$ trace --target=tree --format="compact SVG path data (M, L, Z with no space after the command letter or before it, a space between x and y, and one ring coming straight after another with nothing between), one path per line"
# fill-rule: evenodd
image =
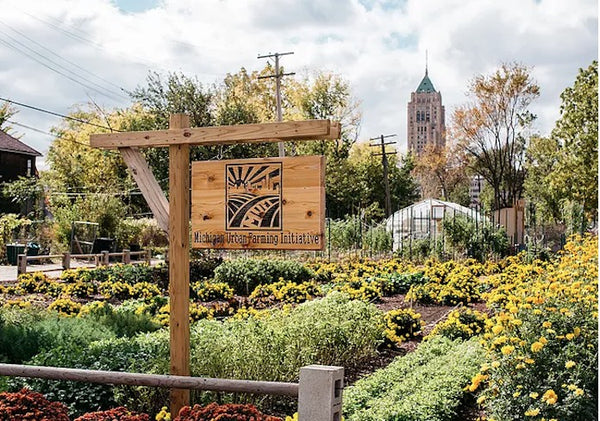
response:
M328 119L341 122L342 130L340 139L333 141L325 141L303 142L299 147L301 154L316 154L325 155L329 158L347 158L352 147L358 139L362 115L360 111L360 102L352 96L351 88L348 82L338 75L330 73L323 73L319 72L291 85L291 91L288 95L291 107L289 114L290 119Z
M6 133L11 133L12 129L10 125L8 125L9 121L17 112L8 102L4 102L0 107L0 129Z
M494 208L498 209L512 206L522 195L524 176L523 162L526 144L526 132L535 117L528 109L532 101L539 96L539 86L531 79L529 68L519 64L504 64L490 76L478 75L472 81L467 95L472 99L470 103L458 107L453 113L450 133L470 158L470 165L474 173L481 175L494 190Z
M466 162L462 154L457 151L448 143L444 148L431 144L426 146L421 155L415 158L415 166L413 171L418 181L421 188L421 196L424 198L440 198L444 200L450 200L468 206L470 201L468 194L468 190L469 178L467 174ZM465 185L467 194L464 198Z
M565 199L576 202L581 205L589 218L593 218L598 208L598 62L594 61L587 69L580 69L573 86L565 89L561 95L561 116L557 122L551 136L558 146L556 162L556 166L551 173L550 183Z
M558 223L562 220L561 201L564 199L557 189L553 187L550 179L557 166L559 148L555 139L548 137L534 136L530 139L526 154L526 177L524 183L525 196L535 208L536 218L541 223L547 222Z

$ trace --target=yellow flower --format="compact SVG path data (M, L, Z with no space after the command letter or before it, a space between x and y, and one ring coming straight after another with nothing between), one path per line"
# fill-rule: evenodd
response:
M516 365L516 369L523 369L525 368L525 364L521 363L519 363Z
M546 345L548 341L547 340L546 338L542 336L542 337L539 338L539 342L543 344L544 345Z
M565 365L566 368L569 369L575 366L577 364L574 361L570 360L566 362Z
M498 334L502 332L503 328L503 326L499 325L495 325L492 329L492 330L494 334Z
M514 351L515 347L510 345L505 345L507 346L502 347L501 351L503 355L508 355L512 353Z
M533 399L538 399L536 398L540 395L539 394L538 392L532 392L528 395Z
M535 362L535 360L531 358L526 358L524 361L525 363L530 364L534 364Z
M584 392L582 389L578 388L575 391L575 395L577 396L581 396L585 393Z
M567 333L569 334L565 334L567 335L565 336L568 341L569 339L569 341L574 339L575 335L572 333Z
M522 394L521 393L520 391L517 391L513 393L513 397L517 398L518 397Z
M497 361L493 361L491 365L494 368L498 368L500 365L501 364Z
M542 327L547 329L551 327L552 325L552 323L548 321L546 321L542 323Z
M558 397L556 393L551 389L550 389L546 391L542 397L542 401L546 402L548 405L552 405L556 403L558 399Z
M538 408L534 408L536 409L531 409L526 411L525 414L525 416L536 416L540 413L540 409Z
M544 345L540 342L534 342L531 346L531 351L534 352L538 352L542 349Z

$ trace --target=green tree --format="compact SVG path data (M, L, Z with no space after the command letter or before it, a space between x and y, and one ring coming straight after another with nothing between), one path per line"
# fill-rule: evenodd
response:
M324 155L329 158L347 158L352 147L358 139L361 119L360 102L352 94L350 84L339 75L319 72L303 79L293 84L288 95L291 105L289 116L293 119L328 119L341 122L342 131L340 139L333 141L302 142L298 147L301 154L315 154Z
M504 64L491 75L478 75L472 81L467 95L471 98L471 102L457 108L453 113L450 133L470 158L470 165L474 173L481 175L494 191L494 209L510 207L522 196L524 173L523 169L527 131L535 117L528 109L532 101L539 96L539 86L531 79L529 68L519 64Z
M551 173L550 182L552 187L565 199L579 203L583 208L589 218L595 217L598 207L598 62L594 61L587 69L580 69L573 86L565 89L561 95L561 115L551 135L558 148L556 155L556 166Z

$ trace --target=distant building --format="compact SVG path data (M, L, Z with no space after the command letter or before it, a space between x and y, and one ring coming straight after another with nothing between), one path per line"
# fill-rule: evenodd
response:
M0 131L0 184L6 182L12 181L16 179L20 176L28 177L37 176L36 162L36 158L43 155L42 154L14 137L1 130ZM28 213L30 209L23 209L18 205L12 202L10 198L0 197L0 213ZM34 205L30 203L27 208Z
M481 205L480 196L484 186L485 186L485 181L483 177L479 175L474 175L476 176L471 177L471 180L469 188L469 195L471 200L470 207L480 207Z
M416 91L411 93L411 100L408 104L407 131L408 150L415 155L420 155L427 145L432 144L441 147L445 147L445 109L442 103L441 93L436 91L431 81L428 76L428 71L426 66L425 75L418 87Z

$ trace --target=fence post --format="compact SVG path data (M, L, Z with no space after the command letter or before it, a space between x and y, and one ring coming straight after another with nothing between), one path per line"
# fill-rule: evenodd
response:
M63 269L67 270L70 269L70 256L71 256L70 252L65 252L67 253L63 253L63 258L62 263Z
M101 252L102 256L102 265L108 266L109 264L109 251L103 251Z
M125 264L129 264L131 261L131 257L130 250L128 249L124 249L123 252L123 256L122 263Z
M341 421L342 407L342 397L344 370L343 367L312 365L300 368L298 404L298 421Z
M27 269L27 263L26 254L19 254L17 257L17 273L18 275L23 274L25 274Z

